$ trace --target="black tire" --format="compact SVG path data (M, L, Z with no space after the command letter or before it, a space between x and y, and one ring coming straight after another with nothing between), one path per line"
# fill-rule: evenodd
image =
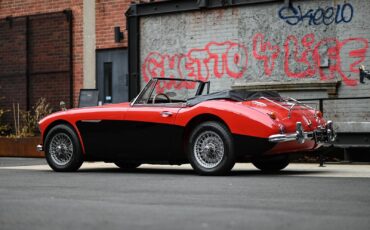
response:
M126 162L118 161L113 163L121 169L124 170L131 170L135 169L141 165L141 163L130 162Z
M253 165L257 168L264 172L269 173L275 173L280 171L288 166L290 162L289 156L287 155L280 155L282 156L264 157L260 158L253 161L252 162Z
M227 127L223 124L219 122L212 121L208 121L200 124L194 128L189 137L187 153L191 165L196 172L201 175L224 175L230 172L235 164L235 160L233 139L231 134ZM207 140L207 134L215 139L209 138ZM202 141L209 144L201 144L201 140ZM199 154L205 151L208 151L204 154ZM223 154L220 153L223 148ZM208 161L216 161L210 163Z
M47 134L45 140L45 154L47 162L51 168L55 171L60 172L70 172L77 171L83 163L83 157L80 142L74 130L68 125L60 124L52 128ZM66 140L64 141L59 141L58 143L58 138ZM61 158L65 158L65 163L60 163L64 160Z

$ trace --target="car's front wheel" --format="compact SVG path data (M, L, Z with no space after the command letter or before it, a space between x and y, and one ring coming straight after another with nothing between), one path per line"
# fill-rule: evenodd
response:
M188 158L194 170L201 175L223 175L229 172L235 164L234 148L233 141L231 134L225 125L219 122L211 121L199 124L190 134L188 145Z
M75 171L79 169L83 162L83 157L79 140L76 134L72 128L67 125L61 124L57 125L50 130L46 136L45 141L45 155L47 162L51 168L55 171L62 172L68 172Z
M285 168L289 165L290 161L290 160L288 155L278 155L280 156L276 156L264 157L253 160L252 163L254 166L264 172L271 173L275 173Z

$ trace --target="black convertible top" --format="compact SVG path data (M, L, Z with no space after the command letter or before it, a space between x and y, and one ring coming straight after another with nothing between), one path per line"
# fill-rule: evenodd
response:
M204 101L220 99L227 99L237 101L242 101L253 100L257 99L261 97L272 98L280 98L280 96L278 92L274 91L250 91L242 89L239 89L235 90L227 90L213 93L205 95L195 96L197 97L190 98L186 101L188 106L193 106L198 104Z

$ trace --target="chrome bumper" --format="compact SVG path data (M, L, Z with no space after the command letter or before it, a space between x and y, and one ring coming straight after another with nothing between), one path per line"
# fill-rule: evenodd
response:
M39 152L40 152L44 151L43 146L39 144L39 145L36 146L36 150Z
M276 143L286 142L291 141L296 141L301 144L302 144L307 140L315 140L315 142L324 143L331 142L335 141L336 137L336 134L333 127L333 123L332 121L328 121L325 126L324 128L320 128L314 131L309 132L305 132L303 129L301 122L297 122L296 125L296 131L295 133L283 134L277 134L269 136L269 142Z

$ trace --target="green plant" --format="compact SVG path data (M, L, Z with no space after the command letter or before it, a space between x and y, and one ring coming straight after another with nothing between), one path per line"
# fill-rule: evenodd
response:
M0 108L0 136L4 136L8 134L9 133L11 129L9 125L3 122L3 117L5 113L9 112L9 111L2 108ZM3 97L1 98L0 99L1 100L5 98Z
M22 122L23 126L19 134L19 136L33 136L39 132L38 127L38 123L41 119L50 114L54 111L53 110L49 103L48 104L45 98L40 98L32 108L30 111L27 111L21 112L22 118Z

